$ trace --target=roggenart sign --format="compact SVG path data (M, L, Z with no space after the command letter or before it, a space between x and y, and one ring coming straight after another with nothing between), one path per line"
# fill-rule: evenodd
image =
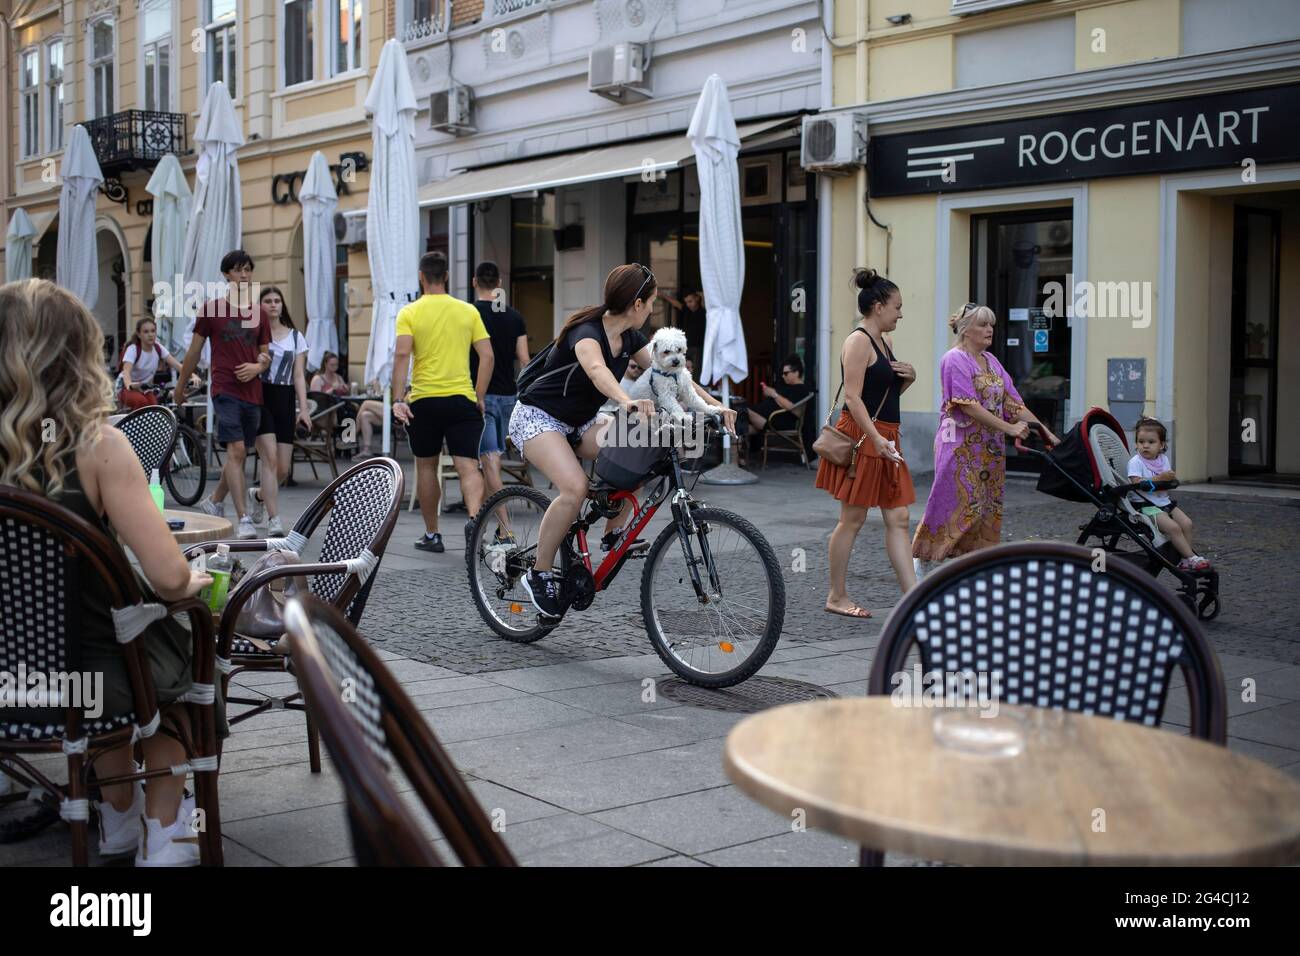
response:
M1242 165L1248 159L1256 165L1300 160L1300 85L1291 85L913 133L872 137L868 145L868 181L871 194L878 197L937 192L948 192L1124 175L1136 175Z

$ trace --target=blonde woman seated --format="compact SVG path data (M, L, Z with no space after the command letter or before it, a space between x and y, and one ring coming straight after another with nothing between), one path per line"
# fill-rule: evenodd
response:
M149 493L147 480L125 435L105 423L112 406L112 383L102 365L104 339L99 325L76 297L47 280L27 280L0 286L0 483L41 495L120 540L134 553L143 572L146 601L174 602L194 595L212 579L191 569ZM101 787L99 853L103 856L134 854L137 866L197 866L200 852L190 829L190 811L182 812L184 775L167 775L152 779L146 792L141 782ZM131 712L134 699L112 620L110 597L96 577L88 574L73 596L83 670L103 673L102 717ZM191 690L192 638L184 621L167 617L150 625L141 636L161 709ZM186 755L179 742L162 732L140 740L148 770L185 764ZM126 743L95 762L101 779L135 772L131 746ZM0 721L63 721L63 710L0 709ZM57 422L54 441L43 441L43 420ZM171 715L183 726L188 722L184 706ZM224 713L218 708L218 734L226 736Z

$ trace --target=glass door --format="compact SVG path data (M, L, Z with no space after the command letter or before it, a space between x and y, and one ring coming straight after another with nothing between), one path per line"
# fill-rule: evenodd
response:
M1069 400L1072 351L1071 319L1064 315L1051 315L1045 305L1058 283L1067 302L1070 298L1069 277L1073 270L1073 228L1071 208L972 216L972 301L990 307L997 316L992 351L1008 373L1031 411L1058 436L1064 433ZM1040 471L1039 460L1018 454L1008 445L1008 467L1023 471Z
M554 231L556 227L555 196L554 192L544 192L535 197L511 198L511 237L510 304L524 316L527 330L529 355L536 354L555 334L554 283Z
M1280 216L1279 212L1238 206L1235 210L1231 311L1230 405L1229 424L1229 474L1256 474L1276 471L1276 408L1278 309L1280 258Z

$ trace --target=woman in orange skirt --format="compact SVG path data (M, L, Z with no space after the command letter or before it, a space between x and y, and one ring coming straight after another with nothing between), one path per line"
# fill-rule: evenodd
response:
M897 361L884 335L893 332L902 316L902 298L897 286L871 269L859 269L853 274L862 318L842 346L841 365L845 405L836 427L856 440L862 439L853 468L821 460L815 486L826 490L841 503L840 518L829 540L830 589L825 608L826 612L854 618L870 618L872 613L848 597L846 576L853 545L871 507L880 508L885 527L886 550L903 594L916 585L911 552L908 505L915 501L915 491L907 466L899 452L899 397L916 379L912 365Z

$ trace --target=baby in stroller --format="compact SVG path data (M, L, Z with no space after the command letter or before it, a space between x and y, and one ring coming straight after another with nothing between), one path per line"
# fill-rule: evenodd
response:
M1128 463L1127 474L1131 482L1140 486L1145 482L1149 486L1141 491L1139 511L1144 515L1151 517L1181 557L1178 568L1185 571L1198 571L1210 568L1210 562L1195 552L1193 547L1191 519L1166 492L1151 490L1151 483L1174 481L1177 477L1171 468L1167 455L1167 431L1162 423L1152 418L1142 417L1135 425L1135 443L1139 451Z

